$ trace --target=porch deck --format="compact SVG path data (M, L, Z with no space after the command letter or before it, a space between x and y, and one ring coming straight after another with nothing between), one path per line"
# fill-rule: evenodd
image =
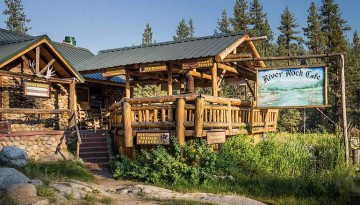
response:
M110 113L110 127L114 135L116 144L119 149L132 148L137 141L133 142L138 133L169 133L177 137L181 145L185 142L185 137L206 137L208 132L225 132L226 136L242 134L259 134L276 130L278 114L278 109L260 109L254 108L251 101L245 101L237 99L218 97L196 94L187 94L182 95L146 98L125 98L120 102L115 103L109 107Z

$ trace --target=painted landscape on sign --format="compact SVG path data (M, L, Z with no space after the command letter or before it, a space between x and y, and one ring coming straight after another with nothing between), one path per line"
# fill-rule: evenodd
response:
M312 67L308 68L283 68L268 70L258 70L258 101L257 103L258 107L289 107L318 106L325 105L325 87L324 89L325 81L325 67Z

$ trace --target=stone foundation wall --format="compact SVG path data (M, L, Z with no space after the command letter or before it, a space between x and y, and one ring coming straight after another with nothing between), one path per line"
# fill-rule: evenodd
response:
M65 139L62 139L62 134L45 134L31 135L25 136L20 134L17 135L0 136L0 150L5 146L16 146L26 151L30 158L37 160L42 159L51 155L55 154L57 147L59 146L61 152L67 152Z
M51 83L51 98L31 97L23 95L23 87L22 82L24 81L19 78L7 77L3 76L1 80L2 80L2 108L22 108L45 109L69 109L69 101L68 103L69 95L69 88L64 86L65 85ZM40 117L41 121L37 123L35 119L33 123L27 123L25 119L27 118L25 114L21 114L3 113L2 116L2 120L6 120L10 121L11 125L11 131L33 131L56 130L62 130L67 128L67 115L43 114L40 115L38 114L35 115L36 118Z

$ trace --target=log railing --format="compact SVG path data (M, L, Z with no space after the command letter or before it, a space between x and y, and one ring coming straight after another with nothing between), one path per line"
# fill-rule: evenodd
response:
M190 94L184 95L147 98L125 98L120 102L115 103L110 106L110 128L118 135L124 137L124 147L133 147L133 138L137 132L171 132L175 134L179 140L180 144L184 143L186 136L191 136L202 137L206 136L207 132L217 130L225 131L226 135L247 134L251 134L262 133L276 130L278 110L274 109L254 109L250 101L244 101L237 99L208 96L206 95Z

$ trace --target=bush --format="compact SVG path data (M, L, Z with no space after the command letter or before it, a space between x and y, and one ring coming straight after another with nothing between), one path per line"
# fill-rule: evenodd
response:
M215 169L216 153L210 151L210 149L206 142L202 140L196 139L188 141L183 147L179 145L176 139L172 139L174 145L170 147L166 147L160 146L149 151L143 151L137 154L133 161L123 156L117 156L115 161L112 164L114 171L114 178L134 179L157 184L173 184L173 185L181 183L194 184L194 185L203 183L210 179Z

